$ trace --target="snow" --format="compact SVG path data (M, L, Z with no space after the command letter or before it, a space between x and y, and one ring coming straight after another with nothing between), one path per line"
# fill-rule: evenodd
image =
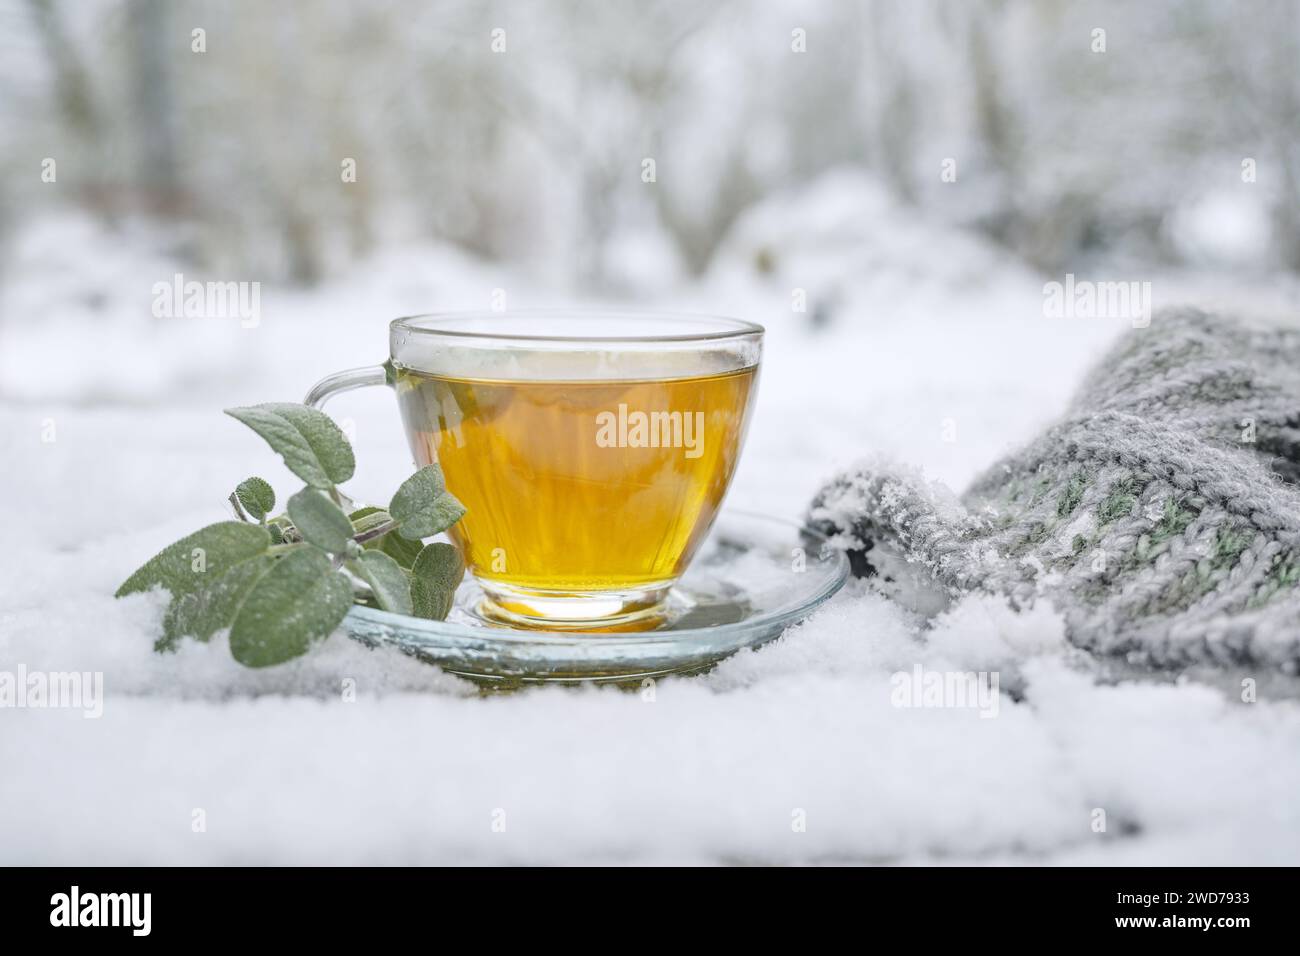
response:
M408 247L378 255L313 291L264 287L259 325L242 329L237 319L153 319L150 287L186 270L145 229L108 237L75 216L37 222L16 245L0 308L0 491L8 505L6 547L0 555L0 670L103 672L104 716L86 720L77 709L0 708L0 863L766 863L811 862L1295 863L1300 857L1300 708L1288 686L1243 703L1235 674L1216 681L1126 675L1105 681L1065 642L1061 620L1043 604L1017 613L991 597L966 597L928 624L859 581L767 648L738 654L703 677L662 679L649 691L547 687L496 696L390 650L368 650L337 634L304 659L262 672L238 667L221 637L158 656L159 596L110 597L124 576L163 544L224 515L223 498L247 474L264 474L284 497L295 486L256 436L219 413L227 405L300 398L316 377L383 357L388 318L418 311L489 307L494 288L507 290L510 308L571 303L579 298L442 246ZM1124 327L1118 322L1043 318L1041 277L968 234L915 222L868 182L838 173L744 215L705 277L636 305L738 315L769 327L758 409L729 504L794 518L833 469L876 452L913 463L954 489L1060 412L1085 366ZM358 499L383 499L410 468L391 397L378 390L342 396L330 410L354 432L360 469L350 488ZM921 670L999 673L1001 694L993 720L970 708L894 706L892 676ZM1158 305L1181 287L1174 277L1154 285ZM808 311L792 311L792 290L806 290Z

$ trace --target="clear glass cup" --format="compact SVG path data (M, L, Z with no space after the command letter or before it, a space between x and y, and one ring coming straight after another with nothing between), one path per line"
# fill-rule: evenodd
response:
M757 383L763 334L761 326L731 318L674 314L554 311L423 314L390 323L390 360L384 365L341 372L320 381L304 402L317 408L338 392L380 383L394 387L410 447L418 465L440 464L449 490L465 504L468 514L449 532L485 595L480 615L510 626L604 630L654 627L671 586L685 569L715 518L740 457Z

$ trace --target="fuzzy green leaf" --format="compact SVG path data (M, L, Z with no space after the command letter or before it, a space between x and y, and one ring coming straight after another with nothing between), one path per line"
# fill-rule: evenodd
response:
M379 550L366 550L353 561L348 562L348 568L369 585L381 609L411 616L413 610L410 583L407 574L393 558Z
M385 509L373 506L367 506L351 512L348 516L355 533L359 535L372 530L390 521L391 517Z
M390 556L402 567L408 570L412 568L423 547L422 541L416 540L409 540L396 533L389 533L378 539L367 542L365 547L377 546L377 549Z
M263 553L236 564L223 574L207 581L197 590L174 598L165 614L163 636L154 644L157 650L171 649L181 637L190 636L205 642L217 631L230 625L242 602L260 576L268 571L276 559L269 554Z
M438 534L455 524L465 513L466 509L454 496L447 492L441 470L435 463L422 468L404 482L393 496L388 511L399 524L397 531L404 538L415 540Z
M267 403L254 406L226 409L226 413L247 425L265 439L283 458L290 471L314 488L327 489L350 478L355 468L354 454L344 434L326 414L306 406L290 403Z
M464 565L458 550L452 544L436 542L423 547L411 570L411 595L414 614L420 617L444 621L452 606L455 591L464 576Z
M352 603L352 587L346 575L334 569L326 555L311 547L289 552L256 580L240 605L231 624L230 645L233 657L245 666L262 667L281 663L305 653L313 643L329 635L343 619Z
M424 545L418 540L409 540L391 532L368 540L363 545L368 550L381 551L391 557L404 569L409 571ZM371 506L367 506L351 513L350 517L355 531L359 534L391 521L391 516L386 509Z
M247 479L239 484L235 490L235 494L240 504L253 519L261 521L274 509L276 499L274 492L269 483L259 477L254 476Z
M160 586L176 597L195 592L211 583L235 565L266 551L271 543L270 533L262 526L236 521L227 521L210 525L170 545L154 556L129 577L118 589L115 596L120 597Z
M318 491L307 487L290 498L287 505L289 518L303 539L326 551L336 554L344 553L353 534L353 527L347 516L334 502Z

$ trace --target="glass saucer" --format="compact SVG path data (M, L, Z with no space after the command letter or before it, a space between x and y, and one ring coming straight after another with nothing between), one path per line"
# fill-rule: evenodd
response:
M671 590L666 613L655 628L638 631L550 631L503 626L484 619L477 611L483 593L469 576L456 593L456 603L446 622L420 619L362 606L353 606L342 624L349 636L370 646L389 644L457 675L499 685L539 682L632 681L662 675L702 670L742 648L757 646L780 635L787 626L803 618L842 587L850 570L844 553L828 546L820 534L797 524L742 510L723 510L688 571Z

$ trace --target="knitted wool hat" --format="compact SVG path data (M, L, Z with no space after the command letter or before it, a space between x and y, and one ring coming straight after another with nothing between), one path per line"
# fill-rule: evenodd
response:
M1198 664L1262 665L1295 674L1300 661L1300 329L1257 328L1191 309L1159 313L1148 327L1129 332L1089 375L1062 421L979 477L959 500L905 468L860 466L830 481L810 506L809 523L848 551L857 575L874 576L883 589L932 611L946 598L974 589L1005 595L1017 608L1046 597L1063 613L1068 639L1093 653L1126 655L1130 662L1171 667Z

